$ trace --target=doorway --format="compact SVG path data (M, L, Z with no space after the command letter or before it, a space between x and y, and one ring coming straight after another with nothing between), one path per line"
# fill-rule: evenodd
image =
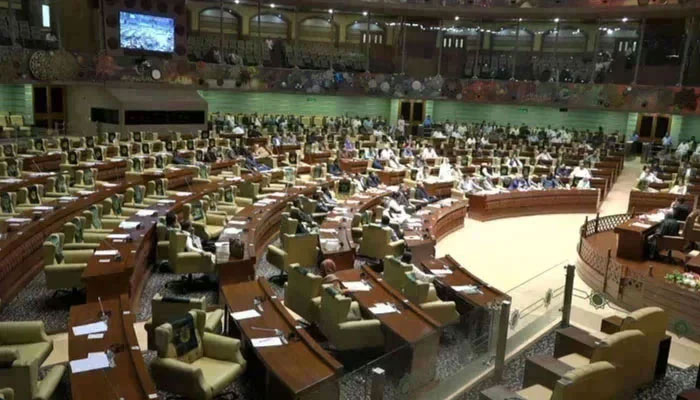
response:
M671 128L671 116L666 114L639 114L637 125L637 131L639 134L641 141L649 141L651 142L660 141Z
M400 100L399 113L398 117L404 119L409 128L408 131L411 135L416 135L417 133L418 126L422 126L425 116L425 105L423 100Z

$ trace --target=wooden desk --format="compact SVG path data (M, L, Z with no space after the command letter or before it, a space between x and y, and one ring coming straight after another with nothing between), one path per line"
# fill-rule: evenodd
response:
M408 225L404 230L404 240L407 247L411 250L413 263L420 265L424 260L428 260L433 258L435 254L435 243L448 234L459 229L464 226L464 220L466 216L468 203L466 200L444 199L436 203L431 204L416 212L410 220ZM413 223L417 220L421 220L418 224Z
M130 309L130 301L125 295L118 298L103 301L104 310L109 316L108 324L109 328L102 339L88 340L87 336L75 336L72 331L72 327L98 321L101 311L99 303L90 303L71 307L70 312L68 345L69 361L86 358L90 352L99 352L110 350L114 352L115 367L76 374L70 373L72 400L92 400L98 397L107 400L147 400L160 398L146 366L134 329L135 318Z
M373 271L366 266L361 269L353 269L336 272L337 277L342 281L358 281L364 279L370 282L372 289L365 292L354 292L349 295L357 301L364 313L370 315L380 321L385 329L385 351L391 351L401 348L405 349L396 356L395 365L405 365L407 369L406 373L412 376L411 382L415 385L412 389L423 386L434 380L436 371L435 369L439 344L439 324L417 307L409 302L406 298L391 287ZM396 305L402 312L377 315L373 315L368 309L378 303L388 302Z
M441 181L431 182L423 181L426 192L431 196L434 196L438 198L445 198L451 196L451 191L454 186L454 181Z
M22 159L23 167L24 171L41 172L51 172L59 170L61 161L61 151L50 151L46 153L47 154L32 156L21 155L18 157Z
M692 194L678 195L667 193L654 193L637 191L634 190L630 192L628 204L628 213L634 212L639 213L647 212L656 209L668 208L676 198L683 197L690 204L692 204L692 209L697 208L697 196Z
M385 169L377 172L377 174L382 184L390 186L398 185L402 183L404 178L406 175L406 170L393 170Z
M320 228L319 237L321 244L321 250L323 258L329 258L334 261L338 270L350 269L354 267L355 253L357 246L352 237L352 228L351 226L354 214L363 212L371 209L380 204L383 198L391 194L391 191L384 189L371 189L363 193L359 193L354 195L343 204L338 206L326 216ZM341 245L340 249L330 249L326 243L330 239L336 239Z
M614 231L617 235L617 257L638 261L643 261L645 258L648 236L654 232L659 223L647 222L649 221L642 222L637 216L615 227ZM636 223L642 223L648 226L635 226Z
M324 163L328 162L331 156L331 152L327 151L323 152L317 152L305 153L303 161L309 164L313 164Z
M513 191L506 193L483 195L468 195L469 201L469 217L481 221L487 221L496 219L532 215L562 213L595 213L598 209L600 192L597 190L559 189L549 190Z
M339 384L336 378L342 374L342 365L331 356L302 328L296 322L274 293L265 279L261 278L255 281L245 282L221 286L221 292L227 308L226 312L227 332L241 338L244 343L242 347L249 364L249 375L253 377L264 394L264 399L339 399ZM253 327L272 329L280 329L288 340L288 344L276 347L254 348L249 339L272 336L270 332L254 330ZM231 318L229 313L253 309L255 297L265 300L261 303L262 311L260 317L238 321Z
M359 159L341 158L339 162L340 168L343 172L350 174L365 174L367 170L368 166L368 161L366 160Z

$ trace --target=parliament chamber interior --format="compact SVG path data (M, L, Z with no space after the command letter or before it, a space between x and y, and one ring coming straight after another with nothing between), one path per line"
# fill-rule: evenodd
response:
M700 0L74 0L0 0L0 400L149 400L153 399L330 400L700 400L700 212Z

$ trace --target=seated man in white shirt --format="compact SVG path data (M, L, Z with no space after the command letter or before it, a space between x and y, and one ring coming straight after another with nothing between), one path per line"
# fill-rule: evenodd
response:
M399 204L397 200L398 192L393 192L390 198L385 199L385 208L383 212L383 216L388 217L391 223L400 225L410 218L410 215L405 211L404 207Z
M425 160L425 159L438 158L437 154L435 150L431 145L427 145L423 150L421 153L421 158Z
M592 176L590 170L586 167L585 167L583 162L581 161L573 170L569 176L570 179L579 178L589 178L589 180Z
M643 170L638 179L647 181L649 183L662 183L663 181L655 175L655 173L651 171L650 167L649 166L645 166Z
M240 126L236 126L233 130L232 132L235 134L244 134L245 132L244 128Z
M424 273L421 269L412 264L412 254L408 251L403 254L401 258L401 262L412 265L412 272L415 276L417 280L422 282L431 283L435 280L436 276L431 274Z
M459 189L466 194L471 194L479 192L485 190L475 182L475 178L465 175L459 185Z
M188 252L194 252L202 254L204 256L210 256L212 263L216 263L215 255L212 253L204 250L203 244L200 238L194 234L194 229L190 221L188 220L181 223L181 231L187 235L186 244L185 246Z
M439 130L434 130L432 133L431 137L434 138L446 138L446 136Z
M546 149L543 149L536 157L536 162L545 161L552 161L553 159L552 157Z
M453 179L452 167L450 163L449 162L448 158L443 158L443 162L440 166L439 173L439 180L444 181L449 181Z
M578 181L576 188L579 189L591 189L591 187L590 178L586 177L584 177Z
M676 184L670 189L669 193L674 194L683 195L687 194L687 186L685 183L684 179L679 177L676 181Z

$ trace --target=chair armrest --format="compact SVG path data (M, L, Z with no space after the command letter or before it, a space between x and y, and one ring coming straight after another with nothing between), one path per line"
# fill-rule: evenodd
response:
M151 373L157 386L166 390L170 387L187 388L188 393L192 393L194 390L211 392L208 395L212 395L212 388L206 384L202 370L179 360L170 358L156 358L151 364Z
M252 198L241 197L237 196L235 199L236 204L240 206L248 206L253 204L254 202Z
M83 271L87 268L87 262L83 263L72 263L56 264L48 265L44 268L47 274L54 272L68 273L73 272L77 273Z
M205 331L212 333L217 334L221 333L221 328L222 318L224 314L224 309L216 309L206 313Z
M76 264L87 263L93 254L93 249L88 249L86 250L76 250L64 251L64 262L67 264Z
M403 240L399 240L391 242L389 244L390 247L395 249L401 247L402 247L405 245L405 241Z
M343 322L338 325L339 331L347 333L352 332L356 332L359 334L364 331L376 329L381 329L381 322L376 319L367 319L369 320L351 321Z
M61 380L65 372L66 368L64 365L57 365L52 367L44 377L38 384L37 389L33 396L33 400L49 400L52 396Z
M46 334L44 324L42 321L20 321L16 322L0 322L0 332L2 332L2 344L20 344L44 342L49 342L51 341Z
M459 315L456 310L456 303L452 301L443 301L439 300L421 304L420 308L427 312L429 315L439 322L443 324L448 324L454 322L459 319Z
M10 388L2 388L4 389L0 389L0 398L4 397L4 400L14 400L14 390Z
M202 340L203 342L204 354L206 357L224 361L234 362L242 366L246 366L246 361L240 353L240 340L211 333L205 332Z

